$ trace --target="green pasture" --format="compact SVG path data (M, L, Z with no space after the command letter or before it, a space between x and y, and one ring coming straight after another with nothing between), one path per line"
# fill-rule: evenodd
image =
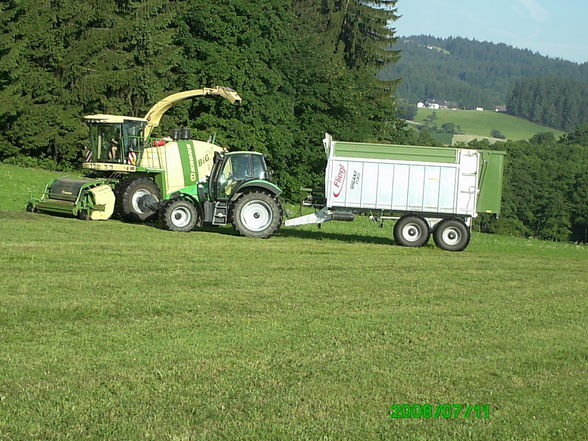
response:
M49 181L64 176L77 177L74 172L71 173L50 171L39 169L33 169L17 167L9 164L0 163L0 210L19 210L24 209L30 196L40 197Z
M550 132L557 137L561 136L564 132L532 123L524 119L502 113L491 111L459 110L443 109L437 110L419 109L417 114L416 121L422 124L434 111L437 115L437 119L434 123L440 126L446 123L453 123L459 126L462 133L486 137L490 137L493 129L499 130L507 139L518 140L528 139L539 133Z
M390 223L381 228L364 218L352 223L328 223L322 227L285 228L268 241L238 237L229 227L182 234L117 221L93 222L26 212L15 202L36 184L37 172L0 165L0 364L0 440L7 440L469 440L584 440L588 427L583 404L588 393L587 373L588 247L475 233L469 247L462 253L446 253L430 245L416 250L393 245ZM449 404L488 404L489 418L390 419L389 410L393 403ZM21 184L3 185L8 172L21 177Z

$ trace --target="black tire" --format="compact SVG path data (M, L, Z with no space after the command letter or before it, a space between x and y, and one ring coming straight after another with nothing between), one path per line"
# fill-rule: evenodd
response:
M156 216L157 212L151 209L144 207L141 209L138 204L138 199L143 196L151 194L157 201L161 200L161 192L157 185L151 180L143 176L130 177L123 180L117 185L115 190L116 196L115 211L120 218L126 221L133 222L145 222L151 220Z
M462 251L469 245L471 235L469 229L462 221L455 219L448 219L440 222L436 227L433 235L435 244L440 248L447 251Z
M26 210L28 212L32 212L30 213L36 212L36 210L34 204L32 202L28 202L30 203L27 203Z
M404 217L403 217L396 222L393 232L395 241L398 245L410 247L420 247L426 245L430 236L429 226L425 220L416 216L409 215Z
M199 223L199 212L192 202L186 199L173 199L166 203L161 210L161 221L164 228L172 231L181 232L188 232L194 229Z
M88 218L88 213L86 209L81 209L83 210L78 211L77 215L78 219L83 220L87 220Z
M266 238L270 237L278 231L282 224L283 212L283 207L277 198L270 194L258 191L254 191L249 193L245 193L234 202L231 209L231 221L235 229L242 235L247 237Z

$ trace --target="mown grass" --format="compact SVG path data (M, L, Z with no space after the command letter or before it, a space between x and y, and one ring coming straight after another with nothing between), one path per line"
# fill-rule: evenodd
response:
M435 124L440 126L446 123L453 123L460 126L461 132L466 134L477 135L490 138L492 129L498 129L507 139L516 140L523 140L528 139L537 134L548 132L552 133L557 137L561 136L564 132L558 130L532 123L524 119L505 114L492 111L474 111L442 109L438 110L419 109L417 114L416 121L422 123L434 112L438 115Z
M588 360L587 247L476 234L465 253L446 253L431 245L416 250L392 245L390 224L381 230L364 218L352 223L329 223L321 228L284 229L269 241L239 238L229 228L184 234L163 231L152 226L125 224L117 221L87 222L20 211L0 211L0 440L484 440L582 440L588 431L583 402L587 394L586 365ZM489 403L490 418L393 420L387 416L392 403Z
M6 164L0 162L0 210L17 210L24 209L30 196L36 197L40 197L50 180L64 176L64 172L56 172L38 169L28 169ZM70 176L76 178L75 173L71 173Z

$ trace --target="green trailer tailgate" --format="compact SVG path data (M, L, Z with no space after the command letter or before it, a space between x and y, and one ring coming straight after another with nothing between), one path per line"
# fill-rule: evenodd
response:
M500 208L502 192L503 171L504 165L504 159L506 152L502 151L480 150L481 156L481 165L479 181L479 193L477 205L477 211L480 213L500 213Z

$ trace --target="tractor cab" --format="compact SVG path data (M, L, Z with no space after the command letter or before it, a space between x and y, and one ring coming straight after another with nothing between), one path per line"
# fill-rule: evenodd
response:
M85 153L85 163L106 163L136 165L140 159L141 154L144 146L144 131L147 121L142 118L98 114L100 115L91 115L84 118L89 127L89 146Z
M269 174L263 154L254 152L230 152L223 155L216 153L213 167L210 178L210 197L214 200L224 200L228 199L244 184L250 181L258 180L269 181Z

